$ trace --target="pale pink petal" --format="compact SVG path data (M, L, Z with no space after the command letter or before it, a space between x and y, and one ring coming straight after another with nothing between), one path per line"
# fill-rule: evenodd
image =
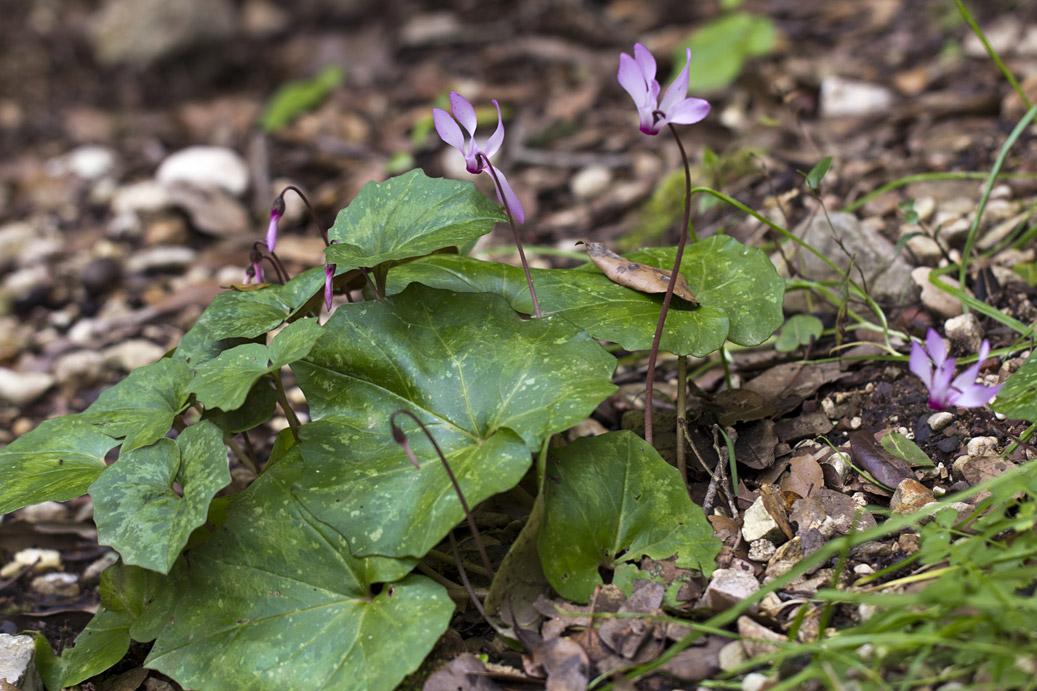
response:
M944 341L934 329L930 328L927 333L926 342L926 350L938 369L943 364L946 359L946 345Z
M617 80L630 96L638 107L644 104L648 94L648 86L639 67L629 55L622 53L619 58L619 69L617 73Z
M683 68L674 81L668 88L659 105L660 109L668 113L671 108L686 98L690 77L689 68L690 64L691 52L689 47L687 50L687 60Z
M963 390L964 391L953 400L953 404L965 408L975 408L987 404L998 392L1002 386L1002 384L990 387L975 384Z
M643 44L637 43L634 47L634 58L643 76L646 83L655 80L657 68L655 58L651 53Z
M918 342L913 342L910 355L909 364L909 370L924 383L927 389L931 387L933 371L932 363L922 346Z
M467 130L470 135L474 136L477 124L477 119L475 111L473 107L469 101L459 94L455 92L450 92L450 99L454 116L461 125Z
M278 223L280 215L272 211L266 237L266 244L269 252L274 252L278 231Z
M495 172L501 188L498 192L498 200L510 211L517 223L524 223L524 208L502 172L494 167ZM503 198L500 192L503 191Z
M333 281L335 270L335 264L325 264L325 287L324 292L325 304L328 311L332 310Z
M433 108L433 114L434 124L438 134L444 142L464 153L465 145L465 141L464 136L460 128L453 118L446 111L437 108Z
M503 141L504 135L504 130L502 120L501 109L496 99L491 102L496 106L498 113L498 125L495 131L484 144L481 151L488 157L493 156L499 149Z
M666 120L675 124L694 124L704 119L710 111L711 107L707 101L695 98L688 98L679 102L670 109L664 109L666 112Z

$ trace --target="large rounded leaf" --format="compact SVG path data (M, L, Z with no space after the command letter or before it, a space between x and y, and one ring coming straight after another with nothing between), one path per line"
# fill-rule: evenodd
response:
M328 235L335 242L326 249L328 262L336 264L338 272L359 267L374 267L385 262L422 256L447 247L462 247L491 231L494 223L508 221L499 206L477 191L472 183L427 177L418 169L381 183L368 182L346 209L340 211Z
M151 445L125 453L91 485L90 492L95 504L99 543L114 547L126 562L166 574L179 555L193 530L204 523L212 497L231 480L227 463L227 455L220 430L211 422L202 421L183 430L177 441L161 439ZM174 481L182 486L182 496L174 490Z
M785 283L778 274L771 261L761 249L747 246L728 236L715 235L687 246L681 261L681 272L687 280L690 288L702 305L722 309L729 319L730 330L726 337L738 345L751 346L760 344L780 328L784 320L782 308ZM628 255L630 259L660 268L672 269L676 251L674 247L648 249Z
M662 295L650 295L616 284L600 273L555 269L533 269L532 275L542 313L560 315L588 332L592 337L617 343L628 351L650 349L661 309ZM393 268L389 274L388 291L391 295L413 282L460 292L492 292L505 298L515 310L526 313L534 312L524 273L521 268L454 255L434 255ZM703 356L716 351L723 345L728 333L728 320L722 310L708 306L686 309L673 305L669 311L661 342L661 350L681 355Z
M103 434L79 415L71 415L42 422L37 428L21 436L0 451L0 515L29 505L47 501L62 501L81 496L106 467L104 456L119 443L111 437Z
M449 480L432 448L409 417L397 417L422 465L416 470L390 436L389 418L395 409L408 409L426 424L449 459L470 505L516 484L545 437L580 422L615 389L610 380L616 361L585 333L557 316L523 322L503 300L491 294L459 294L415 285L384 302L341 305L325 326L325 333L306 358L292 365L316 422L302 426L300 443L308 472L299 480L300 500L315 515L347 536L357 555L422 556L464 517Z
M639 561L644 554L656 560L677 556L676 566L699 569L706 575L712 572L715 557L721 547L701 508L691 502L678 470L670 465L645 441L628 430L578 440L566 447L553 451L549 459L545 486L546 514L537 545L545 574L553 587L563 596L578 602L588 602L596 586L603 584L598 567L614 568L625 561Z
M447 626L453 606L442 586L420 576L406 576L414 562L353 558L344 537L307 511L299 501L293 488L303 470L293 449L228 506L227 519L204 544L191 550L190 564L181 559L171 572L167 588L173 591L176 604L171 614L162 608L155 614L145 611L140 628L160 631L145 664L192 688L247 689L353 689L359 691L390 690L417 667ZM396 580L375 592L373 584Z
M992 406L996 411L1014 419L1023 419L1033 423L1037 423L1037 351L1035 351L1007 381L996 397Z

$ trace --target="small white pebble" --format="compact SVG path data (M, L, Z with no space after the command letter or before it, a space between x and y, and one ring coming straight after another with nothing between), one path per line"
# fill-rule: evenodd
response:
M849 425L851 429L856 430L861 428L862 424L862 418L859 416L855 416L850 419Z
M928 423L931 429L935 431L939 431L950 425L954 418L954 414L945 411L935 413L928 418Z
M865 576L874 573L874 569L870 565L862 563L854 566L853 570L856 575L861 576Z

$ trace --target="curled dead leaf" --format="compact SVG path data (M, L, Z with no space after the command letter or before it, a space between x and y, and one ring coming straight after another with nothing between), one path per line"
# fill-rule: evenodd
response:
M603 243L590 242L585 244L589 258L613 282L640 292L652 294L665 293L671 278L671 272L626 259L605 247ZM674 295L694 305L700 304L691 291L684 276L678 273L674 289Z

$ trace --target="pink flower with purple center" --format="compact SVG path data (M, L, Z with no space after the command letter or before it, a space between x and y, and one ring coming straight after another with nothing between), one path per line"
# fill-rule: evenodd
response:
M967 408L975 408L986 404L996 395L1002 384L990 387L977 383L976 379L981 365L989 353L990 347L988 340L983 340L979 352L977 362L955 377L955 359L947 357L946 343L933 328L928 330L925 348L917 342L913 342L909 362L910 371L921 379L929 391L929 406L935 410L943 410L952 406Z
M507 207L519 223L524 223L524 208L502 172L489 164L489 158L497 153L503 143L504 131L500 106L496 100L492 101L498 111L498 125L493 134L480 145L475 138L477 118L474 108L468 100L455 92L450 92L450 99L453 116L439 108L433 108L433 116L435 127L442 140L462 153L469 173L476 174L493 170L500 185L498 196L500 203ZM467 142L461 127L468 133Z
M682 70L659 101L661 86L655 78L657 69L655 58L645 46L639 43L634 46L634 58L624 53L620 54L617 80L633 99L638 110L640 132L656 136L667 124L694 124L704 119L712 107L706 100L686 96L690 78L689 68L691 56L690 47L686 52L686 62Z

